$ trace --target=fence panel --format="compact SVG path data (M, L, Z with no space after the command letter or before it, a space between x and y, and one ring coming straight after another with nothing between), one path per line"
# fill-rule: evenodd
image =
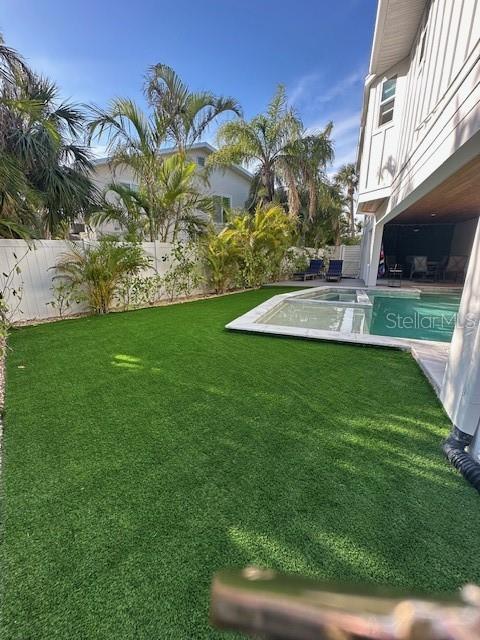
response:
M58 316L58 309L51 305L54 298L53 289L54 267L60 256L71 248L71 243L61 240L37 240L30 246L23 240L0 239L0 272L2 280L11 272L11 281L6 293L6 302L13 311L12 320L17 322L50 318ZM318 251L310 249L311 255L322 255L328 258L344 259L344 267L343 271L345 276L358 277L360 262L360 246L343 246L327 247ZM152 267L142 275L150 275L155 271L161 275L165 275L172 265L171 251L173 246L169 243L153 242L143 242L142 246L144 250L152 259ZM74 304L65 311L65 316L87 311L86 304ZM17 304L18 299L12 292L22 289L21 302ZM85 241L85 244L96 244L92 241ZM200 288L193 293L202 293ZM20 273L15 271L17 265Z
M343 259L343 275L357 278L359 277L360 267L361 249L360 245L342 245L342 254L341 259Z

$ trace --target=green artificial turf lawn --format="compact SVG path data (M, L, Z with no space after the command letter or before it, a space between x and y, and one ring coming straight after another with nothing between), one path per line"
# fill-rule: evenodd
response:
M408 354L396 351L228 332L223 325L281 290L263 290L167 307L23 328L12 333L8 355L2 491L2 640L102 640L231 637L212 630L208 622L209 586L213 573L221 567L240 567L252 563L330 580L357 581L436 591L453 590L468 580L480 581L480 560L475 552L480 528L478 496L443 459L439 447L450 426L426 380Z

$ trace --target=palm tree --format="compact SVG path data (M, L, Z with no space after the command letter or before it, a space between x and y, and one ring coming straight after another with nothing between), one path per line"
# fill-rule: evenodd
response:
M181 232L190 237L202 234L205 230L209 220L214 212L214 204L212 198L203 194L199 189L195 177L197 166L194 162L188 161L184 154L178 153L165 158L157 175L157 181L159 192L155 214L156 232L161 241L167 242L170 238L174 244L178 239Z
M126 245L111 237L102 237L97 246L86 247L82 248L72 245L71 249L60 257L55 267L58 277L62 278L69 291L80 300L84 299L94 313L108 313L125 277L136 275L150 266L151 259L147 257L139 245Z
M15 77L20 74L27 76L31 73L22 56L16 51L6 45L2 34L0 32L0 85L5 84L15 84Z
M127 99L119 98L112 101L107 109L103 110L95 106L91 107L93 116L88 126L90 141L107 136L107 150L112 159L111 161L113 168L123 165L131 168L139 184L139 189L142 193L147 207L146 213L149 220L150 241L155 241L155 211L158 192L157 176L160 170L163 159L159 154L161 146L166 140L167 132L164 123L156 113L149 116L144 114L134 101Z
M200 139L210 124L220 115L227 112L232 112L240 116L241 109L237 101L233 98L216 96L212 93L207 91L191 92L188 87L171 67L160 63L151 67L148 71L145 88L145 92L150 105L155 109L157 116L164 124L168 136L179 150L184 152Z
M95 225L99 225L104 222L113 221L119 223L124 232L124 237L125 241L133 243L141 242L144 238L147 231L149 219L147 212L148 210L148 204L139 191L123 184L112 183L106 187L98 210L91 213L87 220Z
M84 115L79 106L59 101L58 88L52 82L31 72L19 56L0 41L0 234L11 236L45 232L53 236L63 223L85 213L95 201L96 191L90 178L91 163L89 149L77 143L83 133Z
M259 114L249 121L241 119L228 122L221 126L218 133L219 150L211 155L207 161L211 165L228 166L232 164L250 163L258 164L257 174L259 178L259 185L261 192L259 200L273 201L275 197L275 187L279 177L280 166L286 147L299 137L302 128L301 123L292 109L288 107L284 86L279 86L267 109L266 114Z
M206 223L199 217L198 212L209 214L213 211L212 199L202 195L198 188L195 176L196 164L189 161L183 153L177 153L165 158L159 151L167 136L165 123L156 112L149 116L145 115L133 101L125 99L118 99L113 101L106 112L94 106L94 118L89 124L90 139L107 135L108 151L112 156L112 167L122 165L131 168L138 183L138 196L142 208L148 219L150 240L176 240L182 230L191 235L201 230Z
M333 144L330 138L334 123L330 122L321 133L303 134L285 147L280 159L280 167L281 173L288 189L289 210L291 216L297 218L301 207L300 190L304 190L308 197L308 218L312 222L317 211L319 185L325 178L325 172L328 165L333 161L334 153Z
M351 238L355 238L354 198L358 183L358 176L355 164L353 163L348 163L341 167L335 177L335 182L346 191L349 212L350 228L350 234Z
M244 213L232 217L221 234L226 240L231 240L236 247L243 277L247 286L258 286L273 275L278 275L284 255L291 242L294 226L292 220L279 204L268 204L264 206L257 205L254 214Z

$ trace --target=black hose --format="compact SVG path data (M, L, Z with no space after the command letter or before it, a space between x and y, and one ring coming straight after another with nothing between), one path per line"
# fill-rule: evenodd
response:
M476 490L480 492L480 464L466 451L466 447L471 443L473 436L469 435L454 427L452 432L443 445L443 450L448 460Z

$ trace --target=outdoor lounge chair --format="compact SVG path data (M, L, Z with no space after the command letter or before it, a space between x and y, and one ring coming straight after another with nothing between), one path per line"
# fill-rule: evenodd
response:
M410 280L419 275L421 278L425 278L430 277L435 278L436 270L429 265L427 256L413 256L413 258L410 270Z
M339 281L342 277L343 260L330 260L329 263L328 270L325 275L326 281Z
M455 282L464 280L468 260L468 256L450 256L444 267L440 270L445 281L449 275L452 276Z
M294 277L302 278L305 282L308 278L312 278L322 277L324 273L324 263L323 259L311 259L309 266L306 270L302 272L298 272L294 273Z

